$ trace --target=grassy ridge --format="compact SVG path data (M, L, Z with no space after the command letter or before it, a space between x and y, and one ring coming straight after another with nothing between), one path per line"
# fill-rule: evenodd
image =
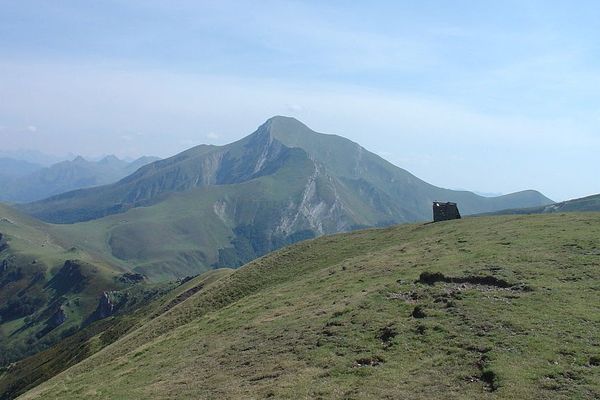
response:
M600 213L583 214L473 218L436 224L404 226L325 237L288 247L250 263L146 323L84 361L27 393L23 398L317 398L597 398L600 394L600 344L597 333L600 328Z

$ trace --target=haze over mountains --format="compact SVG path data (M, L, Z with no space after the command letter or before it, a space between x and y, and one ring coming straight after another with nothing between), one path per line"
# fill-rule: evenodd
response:
M154 162L113 184L69 192L36 202L18 206L20 210L48 222L68 225L56 228L84 243L94 243L95 251L109 255L116 263L154 277L175 277L194 274L216 266L239 266L250 260L289 243L325 234L347 231L357 228L427 220L431 219L431 203L435 200L456 201L464 215L514 208L545 205L553 202L536 191L527 191L491 198L483 197L467 191L454 191L433 186L343 137L316 133L294 118L273 117L260 126L254 133L236 142L223 146L200 145L167 159Z
M130 162L123 160L111 155L96 161L89 161L80 156L70 161L62 161L46 167L26 161L10 158L0 158L0 201L21 203L39 200L54 195L77 189L106 184L114 182L132 173L142 166L159 159L145 156Z

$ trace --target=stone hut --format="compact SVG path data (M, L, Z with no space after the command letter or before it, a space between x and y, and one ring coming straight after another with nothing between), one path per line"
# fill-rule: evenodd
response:
M441 202L437 201L433 203L433 218L434 222L444 221L448 220L459 219L462 217L461 216L456 203L450 202Z

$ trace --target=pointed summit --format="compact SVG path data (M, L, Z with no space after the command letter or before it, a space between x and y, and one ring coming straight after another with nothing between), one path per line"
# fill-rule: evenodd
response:
M257 207L282 207L279 224L270 228L284 232L292 232L308 214L310 221L323 210L330 210L328 221L337 221L326 226L309 227L319 233L335 232L354 225L371 226L430 219L432 200L439 199L459 203L465 215L502 209L549 204L549 200L538 194L534 196L511 195L494 198L483 198L472 193L446 190L426 183L407 171L393 165L349 139L336 135L317 133L296 118L283 116L274 116L266 121L250 135L224 146L199 146L164 160L143 167L127 177L111 185L62 194L45 200L20 206L33 215L51 222L68 223L89 220L164 201L172 193L203 187L203 193L239 192L239 203L256 201L257 195L247 196L248 186L261 185L260 196L264 196L264 202L246 206L253 210ZM233 208L244 216L247 211L238 204ZM269 221L275 221L273 208L264 213L269 216ZM323 226L324 217L317 221Z
M112 155L107 155L98 162L101 164L105 164L120 163L121 161L119 158L114 155L110 154Z
M294 135L311 134L315 133L306 125L297 119L293 117L281 116L275 116L268 119L263 125L273 136L277 137L281 135L289 136L290 135Z

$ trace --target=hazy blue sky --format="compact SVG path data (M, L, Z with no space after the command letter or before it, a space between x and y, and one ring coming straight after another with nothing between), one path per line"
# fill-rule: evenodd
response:
M270 116L278 114L295 116L315 130L343 135L437 186L506 193L531 187L559 200L600 192L600 1L392 1L388 2L310 1L169 1L147 0L115 1L0 1L0 149L30 148L56 154L77 153L89 156L111 153L121 156L156 155L165 157L199 143L225 144L248 134Z

